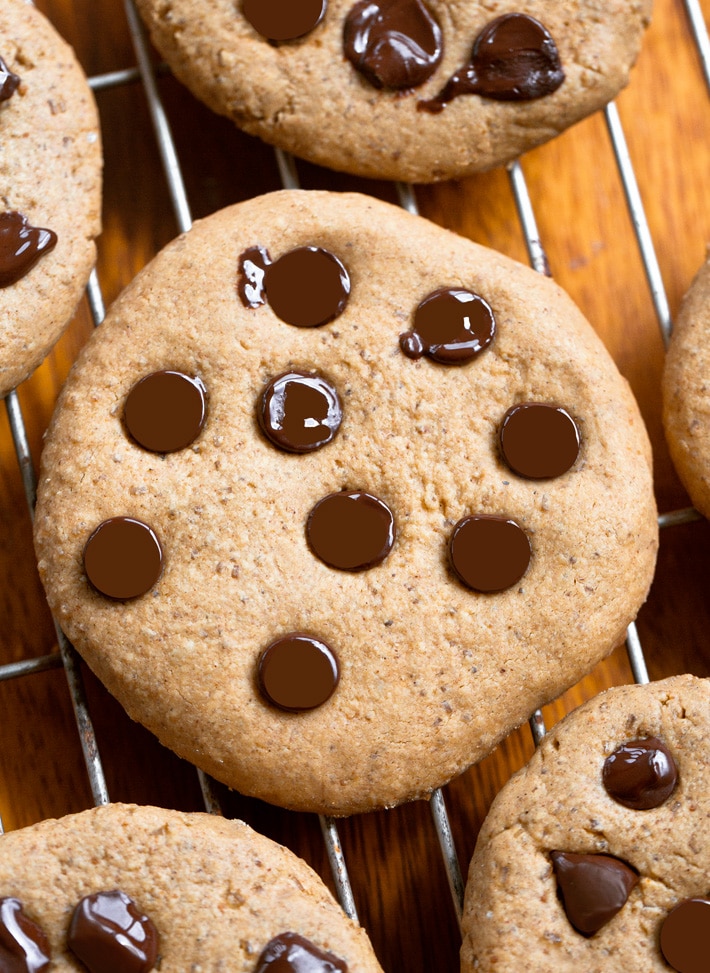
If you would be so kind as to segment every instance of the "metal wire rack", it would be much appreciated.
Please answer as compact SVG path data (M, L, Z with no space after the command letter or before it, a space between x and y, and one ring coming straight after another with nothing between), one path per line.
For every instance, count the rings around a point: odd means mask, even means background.
M128 84L142 85L154 130L166 182L179 231L187 231L192 223L191 209L176 148L157 80L157 69L132 0L124 0L125 14L136 58L136 67L90 77L90 85L96 93ZM0 682L62 667L66 675L93 801L97 805L109 803L109 793L86 697L78 657L55 622L58 651L35 658L0 666ZM620 118L614 102L604 109L604 117L663 341L667 344L672 328L669 304ZM445 868L456 920L461 918L464 883L443 792L437 789L429 800L432 824ZM548 262L521 163L517 161L506 168L531 267L549 275ZM30 517L34 511L36 482L25 422L16 390L6 395L5 404ZM357 909L335 819L320 817L320 826L337 894L345 912L357 921ZM710 40L699 0L683 0L684 8L694 38L705 79L710 93ZM626 646L633 679L638 683L649 682L648 669L635 623L627 631ZM277 149L274 154L283 188L300 188L297 164L293 158ZM86 295L95 326L100 326L105 314L104 297L95 271L91 274ZM701 519L693 508L684 508L660 515L659 527L667 528ZM221 813L220 803L210 779L198 771L205 808L212 813ZM395 190L401 206L415 215L419 210L414 187L398 183ZM529 724L535 746L543 739L546 729L541 711L531 715Z

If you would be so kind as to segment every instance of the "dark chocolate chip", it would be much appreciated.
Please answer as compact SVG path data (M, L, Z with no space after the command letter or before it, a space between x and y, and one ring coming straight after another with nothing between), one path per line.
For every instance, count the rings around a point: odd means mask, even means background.
M421 85L435 72L442 58L442 34L440 26L421 0L361 0L347 16L344 29L344 44L345 54L358 71L362 73L372 85L378 88L407 89Z
M89 537L84 550L84 568L88 579L94 588L109 598L120 600L136 598L146 593L159 579L162 569L162 550L158 538L148 525L130 517L119 516L103 521Z
M272 41L286 41L296 39L309 33L321 22L327 7L327 0L243 0L242 7L244 16L259 34Z
M303 453L315 450L331 441L339 429L342 419L342 408L338 394L334 386L319 374L292 371L282 374L269 382L260 397L257 414L260 425L267 438L276 446L290 452Z
M580 437L576 424L567 411L561 407L543 403L527 402L513 407L506 412L499 431L500 448L505 461L514 473L529 479L547 479L561 476L573 466L579 454Z
M197 438L203 426L205 418L205 388L199 378L192 377L176 371L164 370L149 374L134 385L127 396L124 408L124 421L129 434L144 448L157 453L169 453L186 448Z
M0 56L0 103L9 100L15 92L19 86L21 79L11 71L4 60Z
M550 855L557 880L558 888L566 915L573 927L584 936L591 936L609 922L624 906L630 893L639 881L638 873L623 861L610 855L590 854L578 854L552 850Z
M97 892L83 898L75 908L68 936L68 944L71 950L92 973L147 973L155 967L158 954L158 935L152 920L141 912L134 901L121 890Z
M266 297L264 287L264 280L267 268L272 262L267 250L262 247L250 247L240 255L238 265L238 282L237 286L238 294L243 305L248 308L253 309L266 304Z
M452 567L464 585L478 592L490 593L502 591L516 584L527 571L531 557L530 542L525 532L515 521L502 517L483 515L473 515L460 520L453 529L449 544L449 554Z
M488 303L480 296L464 289L443 288L435 291L422 300L415 311L413 330L400 335L400 349L410 358L417 359L423 354L440 363L456 365L464 364L474 358L492 342L496 328L494 315Z
M325 497L316 504L309 515L306 527L307 540L314 553L329 566L348 571L358 571L372 567L382 562L391 551L395 537L395 527L392 512L382 500L370 494L362 492L336 492Z
M261 693L271 703L281 709L294 712L309 710L320 706L328 700L333 693L339 681L339 671L338 662L334 652L326 643L308 634L295 632L276 639L261 654L258 665L258 682Z
M10 286L27 274L42 256L50 252L57 244L57 235L51 230L30 226L25 216L15 211L0 212L0 287Z
M49 941L43 930L34 922L27 917L23 911L21 902L15 898L10 897L0 899L0 973L41 973L49 968L51 962Z
M318 247L309 246L295 249L286 253L265 268L264 287L268 303L277 317L289 324L299 327L319 327L331 321L344 311L350 292L350 280L347 270L339 259L329 251Z
M293 932L285 932L272 939L266 946L258 960L254 973L349 973L346 962L333 954L322 950L305 938Z
M698 898L690 898L681 902L671 911L662 924L660 935L661 950L667 963L679 973L707 973L710 965L710 901Z
M524 13L509 13L494 19L480 32L474 43L470 62L453 75L436 97L418 104L419 109L440 112L448 102L461 95L474 94L495 100L522 101L538 99L554 92L563 82L565 77L555 42L548 31L540 22Z
M614 800L628 808L636 810L644 810L658 807L663 804L674 790L678 777L677 767L670 751L660 739L654 737L629 741L617 748L603 763L602 778L605 789Z

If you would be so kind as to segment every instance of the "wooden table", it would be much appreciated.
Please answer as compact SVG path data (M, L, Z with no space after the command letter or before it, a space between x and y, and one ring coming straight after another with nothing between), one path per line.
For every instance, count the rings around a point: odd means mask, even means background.
M639 400L654 446L659 511L683 509L689 502L670 464L661 429L659 391L663 344L603 116L601 112L521 160L553 276L576 300L608 346ZM659 0L631 85L617 101L672 313L703 259L710 234L707 176L710 165L710 100L681 0ZM420 802L392 811L345 820L338 825L359 913L387 973L451 973L458 969L459 936L428 804ZM51 669L1 683L0 812L7 830L92 804L64 672ZM104 232L99 244L98 277L107 305L147 260L178 232L140 82L132 82L98 91L106 154ZM710 676L709 602L710 532L705 520L663 529L656 581L637 624L652 680L681 671ZM171 120L194 218L281 185L273 152L204 109L169 76L162 75L158 85ZM0 413L2 528L0 532L0 663L42 656L56 649L56 637L37 576L31 541L31 526L6 414ZM203 807L195 770L162 749L147 732L134 725L87 671L85 681L111 799L195 809ZM472 179L416 190L422 214L464 235L527 262L527 253L506 171L501 170ZM136 64L122 2L113 0L36 0L64 36L72 42L88 75L97 75ZM532 751L531 733L523 726L489 758L444 789L462 869L466 870L483 815L496 792ZM35 463L58 389L94 323L84 305L52 355L18 391ZM225 810L297 851L331 882L317 817L285 813L256 801L224 795ZM576 704L610 685L633 681L623 648L544 713L549 726ZM304 187L355 188L394 200L393 186L334 175L305 164L298 167Z

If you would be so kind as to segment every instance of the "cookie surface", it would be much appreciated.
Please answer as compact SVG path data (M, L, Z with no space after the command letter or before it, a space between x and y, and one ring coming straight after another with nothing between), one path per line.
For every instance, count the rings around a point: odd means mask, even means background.
M0 11L0 84L0 295L0 394L5 394L28 376L41 362L69 322L80 299L96 257L94 238L100 233L102 156L97 112L91 91L73 52L36 8L22 0L5 0Z
M153 41L180 80L215 111L228 116L242 129L310 161L360 175L423 182L462 176L507 162L608 103L625 85L650 16L651 1L575 0L563 4L549 0L489 4L465 0L379 0L374 4L341 0L255 3L248 0L138 0ZM275 40L293 8L303 12L302 34L292 39ZM523 17L501 26L500 17Z
M655 562L657 531L647 436L631 394L596 335L561 289L540 274L390 205L363 196L297 191L271 194L216 213L168 246L125 292L88 343L61 396L43 452L35 535L39 566L52 608L74 645L125 708L169 746L238 790L290 807L344 814L423 796L477 760L541 704L575 682L620 641L647 592ZM193 404L204 395L204 422L190 446L160 453L140 445L126 423L135 397L167 372L184 376L175 380ZM513 473L506 456L527 467L508 435L528 414L550 409L580 441L570 455L569 436L532 435L534 460L559 439L569 469L543 469L543 479ZM446 331L437 342L430 307ZM178 408L169 398L168 425Z
M672 970L695 973L707 968L707 917L710 912L710 832L706 821L710 784L710 680L679 676L643 686L625 686L608 690L570 714L548 734L528 764L499 793L482 828L469 872L463 923L462 972L537 970L648 973ZM685 930L676 935L685 916Z
M663 419L667 442L676 469L696 508L710 518L710 393L706 379L710 371L710 261L699 270L683 302L675 323L667 353L663 378Z
M24 914L46 937L43 949L51 959L51 970L87 970L75 955L91 949L100 961L89 970L106 969L180 971L195 969L241 973L269 973L263 954L274 938L304 951L313 963L302 968L318 973L382 973L365 932L347 918L315 872L290 851L253 831L244 823L205 814L115 804L44 822L0 837L0 904L17 899ZM101 929L101 911L118 921L115 892L134 903L127 910L141 927L133 938L133 961L124 958L113 936ZM94 921L88 934L73 917L81 901L93 907ZM0 954L7 945L7 905L0 905L0 923L4 925ZM147 955L141 966L135 956L143 950Z

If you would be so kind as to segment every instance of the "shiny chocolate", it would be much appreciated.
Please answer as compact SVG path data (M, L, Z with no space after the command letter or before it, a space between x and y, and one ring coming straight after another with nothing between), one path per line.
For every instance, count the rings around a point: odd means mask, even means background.
M271 443L281 449L296 453L310 452L329 443L337 433L343 417L342 407L336 388L323 377L315 373L292 371L279 375L267 384L259 399L257 417L262 430Z
M321 21L327 8L327 0L243 0L242 9L244 16L256 31L268 40L278 42L293 40L304 36L312 31Z
M83 898L75 908L68 935L68 945L71 950L92 973L148 973L155 968L158 957L158 933L151 919L142 913L134 901L121 890L96 892Z
M483 593L493 593L503 591L517 584L527 571L531 558L531 546L525 531L512 519L487 515L474 515L462 519L455 526L449 542L449 555L451 566L462 583L472 590Z
M107 597L117 600L127 600L142 596L154 586L162 573L163 557L161 545L156 535L148 525L132 517L118 516L104 521L93 531L86 543L83 556L84 568L88 580L96 590Z
M519 476L530 479L547 479L560 477L570 470L578 458L580 443L579 431L574 421L567 411L559 406L535 402L527 402L513 407L506 412L499 430L499 441L502 457L510 469Z
M547 29L538 21L524 13L509 13L501 16L488 23L475 39L470 61L452 76L438 95L430 100L419 102L418 109L438 113L453 99L462 95L474 94L494 100L513 101L534 100L551 94L561 86L565 77L555 42Z
M557 881L558 891L566 914L571 924L578 932L587 937L591 936L608 923L623 907L639 880L638 873L623 861L613 856L601 854L578 854L552 850L550 855Z
M710 901L702 898L689 898L676 905L663 922L660 933L660 946L664 958L671 968L679 973L706 973L710 968Z
M266 298L264 282L267 267L272 263L268 252L264 247L250 247L239 256L238 271L237 292L242 303L245 307L253 309L266 304Z
M433 292L422 300L415 311L412 330L401 335L399 342L401 350L408 358L417 359L424 355L439 363L453 365L462 365L476 357L493 341L497 329L492 309L482 297L467 290L456 288L442 288Z
M672 755L664 743L657 737L629 741L620 746L605 760L602 771L602 780L607 793L616 801L629 809L644 810L655 808L663 804L675 789L678 778L678 771Z
M15 74L11 71L1 56L0 59L0 103L9 100L18 88L21 81L20 77Z
M123 416L126 428L132 438L140 445L150 451L163 454L181 450L192 444L201 432L206 417L206 391L201 379L171 370L161 370L145 376L132 387L126 399Z
M267 701L282 710L293 712L307 711L319 707L328 700L336 689L339 679L339 668L336 655L325 642L306 633L293 632L274 640L261 654L258 664L257 680L260 691Z
M24 914L21 902L16 898L8 897L0 899L0 973L41 973L49 968L51 962L49 941L43 930Z
M51 230L31 226L24 215L16 211L0 212L0 287L8 287L24 277L41 258L55 247L57 242L57 235Z
M306 526L306 536L311 549L318 558L331 567L347 571L361 571L378 565L390 554L395 538L395 527L393 513L382 500L368 493L356 491L331 493L316 504L309 515Z
M348 973L348 967L345 961L331 953L322 950L306 938L294 932L284 932L270 941L260 955L254 973Z
M441 27L421 0L360 0L346 17L343 37L345 54L357 70L375 87L399 90L412 88L423 84L436 70L441 60L443 51Z

